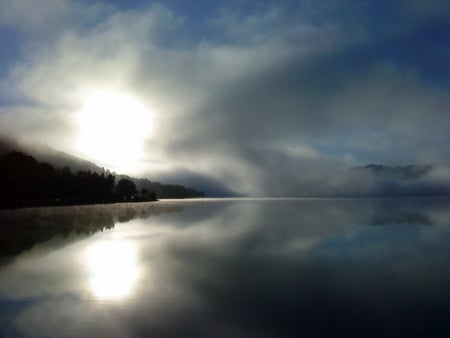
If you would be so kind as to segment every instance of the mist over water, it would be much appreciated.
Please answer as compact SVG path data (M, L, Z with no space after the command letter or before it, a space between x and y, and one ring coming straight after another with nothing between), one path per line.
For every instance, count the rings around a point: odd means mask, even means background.
M151 336L190 337L287 337L291 336L402 337L448 336L450 332L449 316L450 312L450 218L448 214L449 198L388 198L384 199L248 199L169 201L146 204L125 204L59 208L28 209L24 212L0 211L0 238L19 238L18 229L26 229L27 224L39 225L41 236L28 232L28 245L2 252L0 271L0 336L17 337L74 336L145 337ZM62 225L67 232L58 232Z

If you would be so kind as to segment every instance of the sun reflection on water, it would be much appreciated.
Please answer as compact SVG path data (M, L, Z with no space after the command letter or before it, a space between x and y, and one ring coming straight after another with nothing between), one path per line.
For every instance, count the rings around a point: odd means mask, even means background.
M89 273L89 286L92 293L97 299L104 300L116 300L125 298L131 294L139 276L139 269L137 252L137 248L131 242L111 240L112 241L104 241L91 245L86 252L86 257Z

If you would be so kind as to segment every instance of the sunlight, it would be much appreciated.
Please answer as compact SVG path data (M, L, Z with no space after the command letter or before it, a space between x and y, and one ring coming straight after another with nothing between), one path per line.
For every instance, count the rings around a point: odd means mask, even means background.
M96 298L104 300L115 300L123 298L131 293L139 275L139 271L136 248L131 243L122 241L110 241L97 243L88 248L86 257L90 274L89 283L91 291Z
M78 128L78 139L76 145L76 151L84 157L112 168L123 168L131 162L139 160L142 154L142 148L145 140L151 133L153 128L152 113L144 104L135 97L126 93L113 90L95 90L83 92L81 96L82 106L76 117Z

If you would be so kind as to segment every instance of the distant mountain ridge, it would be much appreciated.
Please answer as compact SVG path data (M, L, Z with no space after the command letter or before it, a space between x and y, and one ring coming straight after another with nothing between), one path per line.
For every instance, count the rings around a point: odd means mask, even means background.
M389 166L374 164L370 164L354 168L358 170L366 170L377 176L381 176L402 179L417 179L425 175L431 171L433 167L432 165L417 165L397 166L393 167Z
M376 196L433 195L450 195L450 164L428 164L400 166L389 166L373 164L357 167L352 169L355 174L362 175L366 180L370 180L370 185L365 187L360 190L360 194Z

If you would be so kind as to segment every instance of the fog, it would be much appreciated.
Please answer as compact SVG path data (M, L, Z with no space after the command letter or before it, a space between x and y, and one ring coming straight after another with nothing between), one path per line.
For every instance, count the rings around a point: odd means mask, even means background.
M211 190L251 195L300 195L313 190L338 192L351 186L371 187L372 178L349 177L341 172L355 166L376 163L389 165L444 164L449 157L448 118L450 110L448 52L443 46L447 45L450 31L447 2L435 1L432 6L416 1L383 1L372 4L350 1L337 4L331 1L313 4L288 1L256 3L250 1L193 5L195 14L179 2L134 4L93 2L40 0L36 2L22 0L13 2L0 0L1 43L9 51L1 61L0 132L17 138L42 142L78 156L75 142L80 132L75 120L83 101L82 93L87 89L106 89L132 95L151 108L153 124L142 141L143 152L139 157L125 163L119 159L100 165L157 180L180 179L182 184L192 185L197 182ZM431 174L422 180L436 181Z

